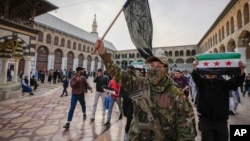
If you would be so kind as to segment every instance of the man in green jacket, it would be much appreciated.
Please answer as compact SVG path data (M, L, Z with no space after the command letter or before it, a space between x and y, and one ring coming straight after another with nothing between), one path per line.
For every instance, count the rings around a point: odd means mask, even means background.
M185 97L184 93L175 86L167 75L168 71L168 65L166 56L162 54L158 54L154 56L149 57L145 62L148 63L149 67L147 74L145 78L138 76L129 74L131 73L120 69L111 58L111 54L107 53L104 47L102 40L98 40L95 44L95 51L98 51L109 74L113 75L115 77L116 81L120 83L123 88L130 93L135 93L139 90L144 98L138 99L132 97L134 109L134 116L129 133L129 140L136 141L150 141L154 140L159 141L194 141L196 136L195 119L194 113L191 105L189 101Z

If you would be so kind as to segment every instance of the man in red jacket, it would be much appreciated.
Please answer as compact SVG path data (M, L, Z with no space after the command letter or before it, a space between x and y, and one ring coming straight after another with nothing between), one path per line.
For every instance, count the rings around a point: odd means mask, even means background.
M109 110L108 108L107 122L105 124L106 126L110 126L110 122L112 113L113 105L114 107L114 102L117 102L119 108L120 114L119 119L123 118L122 117L122 115L121 104L119 98L120 84L116 82L117 81L113 78L115 77L113 77L109 84L109 87L113 89L115 91L113 91L109 93L111 98L110 99Z

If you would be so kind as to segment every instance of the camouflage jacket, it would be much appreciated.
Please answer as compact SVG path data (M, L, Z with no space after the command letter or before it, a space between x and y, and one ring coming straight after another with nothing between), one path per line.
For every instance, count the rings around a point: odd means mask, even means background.
M190 102L186 100L183 92L173 85L170 79L166 76L164 80L158 85L153 85L145 78L136 76L120 69L113 61L110 54L107 53L100 55L104 63L109 74L110 74L116 78L117 82L120 82L121 86L129 92L132 92L141 89L147 89L154 107L150 109L155 119L158 120L161 126L160 128L155 130L162 130L165 137L164 141L194 141L196 134L195 122L195 118L192 107ZM157 140L157 136L152 131L156 129L149 130L145 130L139 127L139 123L147 123L148 121L146 112L142 111L141 107L134 102L133 101L134 111L134 116L129 133L130 140L135 141L148 141Z

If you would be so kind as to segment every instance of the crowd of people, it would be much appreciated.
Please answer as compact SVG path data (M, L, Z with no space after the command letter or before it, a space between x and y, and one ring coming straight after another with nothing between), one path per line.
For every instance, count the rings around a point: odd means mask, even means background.
M124 115L126 118L124 141L133 140L147 141L156 140L162 141L165 140L173 140L177 141L184 140L194 140L197 134L197 130L201 131L201 137L202 141L228 141L228 124L227 122L229 115L236 115L237 105L241 102L240 98L239 87L244 86L243 97L247 94L250 96L250 72L246 77L244 70L246 66L241 61L239 62L240 74L230 76L214 74L200 74L197 70L198 60L193 61L193 72L181 71L176 69L169 73L168 65L166 56L162 54L157 54L148 58L146 61L148 68L146 74L142 75L140 70L131 65L127 66L127 70L123 70L113 62L109 53L104 49L102 41L98 40L96 43L95 48L99 53L107 70L98 69L93 80L95 84L95 90L94 99L90 119L91 123L95 121L96 110L99 98L101 98L102 104L102 115L105 116L106 114L105 110L108 109L107 120L104 125L108 127L112 124L111 122L112 114L114 103L117 103L119 111L119 121ZM77 101L81 104L83 116L83 120L87 120L86 110L85 93L89 90L92 94L93 88L88 84L86 72L83 67L77 67L75 73L72 70L60 72L56 70L52 73L52 71L48 71L48 81L53 80L53 83L62 82L63 90L61 97L68 96L67 88L71 86L71 98L67 121L63 127L68 129L72 120ZM34 87L34 91L38 86L35 74L30 80L30 84ZM196 125L194 111L193 107L196 107L198 116L198 129L196 129ZM26 76L22 81L23 87L28 86L29 83ZM109 94L109 105L107 109L105 106L105 97ZM27 88L30 95L33 95L32 89ZM39 76L37 80L42 80ZM64 77L60 78L60 74Z

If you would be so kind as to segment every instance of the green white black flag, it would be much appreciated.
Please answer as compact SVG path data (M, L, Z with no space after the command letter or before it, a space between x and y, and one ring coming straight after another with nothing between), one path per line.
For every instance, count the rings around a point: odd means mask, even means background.
M239 53L211 53L207 54L202 54L196 55L196 59L200 62L199 63L197 67L197 70L204 74L219 74L223 75L230 74L230 75L235 74L239 74L240 72L239 63L241 56L241 54Z
M131 39L133 43L139 52L141 56L145 59L146 59L151 56L152 56L152 43L153 27L152 23L150 10L148 0L127 0L126 4L124 5L124 9L123 9L125 17L129 31Z

